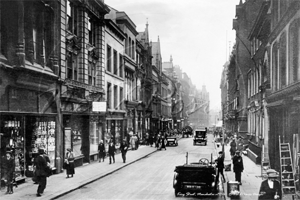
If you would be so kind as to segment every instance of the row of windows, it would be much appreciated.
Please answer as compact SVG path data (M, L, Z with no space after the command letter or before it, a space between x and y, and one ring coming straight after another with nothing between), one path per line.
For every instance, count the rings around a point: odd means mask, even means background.
M249 112L248 115L248 132L251 134L256 136L257 137L262 137L263 133L263 121L259 113L260 112Z
M259 87L261 84L261 78L260 80L261 75L261 71L259 69L255 69L253 72L248 74L248 98L249 98L254 95L258 93L259 91Z
M273 43L272 48L272 60L271 65L272 63L271 72L272 76L271 83L274 90L278 90L283 88L290 84L291 84L300 80L299 59L299 46L300 48L299 40L300 26L299 19L298 19L291 23L287 33L282 33L278 40ZM286 47L288 42L288 48Z
M24 32L24 37L25 59L31 63L35 63L39 64L43 66L45 65L51 67L50 65L51 61L50 57L53 56L54 42L53 32L51 31L54 25L53 21L54 13L51 9L48 9L39 2L31 1L24 1L24 23L25 27ZM0 51L8 60L12 61L15 57L16 48L20 40L18 32L19 32L18 11L18 7L21 5L18 5L17 1L1 1L0 23L1 27L1 39L0 37L1 42Z
M123 63L123 58L122 54L117 54L119 53L115 50L110 47L112 46L107 45L106 67L107 71L112 73L118 76L123 78L123 70L124 72Z
M113 85L111 83L107 83L107 107L108 109L123 110L124 108L123 104L124 100L123 88L116 85L111 86Z
M133 40L129 37L125 39L125 52L130 58L134 59L135 57L135 44L134 40Z

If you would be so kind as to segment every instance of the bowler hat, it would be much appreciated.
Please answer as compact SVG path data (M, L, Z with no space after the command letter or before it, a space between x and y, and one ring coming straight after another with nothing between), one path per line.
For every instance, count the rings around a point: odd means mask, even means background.
M44 149L40 149L42 148L38 149L38 153L40 154L44 154L45 150L44 152Z
M266 173L267 173L267 176L271 178L275 178L279 177L279 175L277 171L273 169L268 169Z

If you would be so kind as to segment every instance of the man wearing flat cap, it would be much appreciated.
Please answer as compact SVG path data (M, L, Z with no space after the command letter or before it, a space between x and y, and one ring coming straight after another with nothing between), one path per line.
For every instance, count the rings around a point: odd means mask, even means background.
M240 185L242 185L241 178L241 173L243 172L244 168L243 164L243 160L241 156L239 151L237 150L235 154L232 158L233 166L233 170L235 174L235 181L239 182Z
M273 169L268 169L267 172L267 180L264 180L261 184L259 192L259 199L281 199L281 190L279 181L276 179L279 177L279 173Z

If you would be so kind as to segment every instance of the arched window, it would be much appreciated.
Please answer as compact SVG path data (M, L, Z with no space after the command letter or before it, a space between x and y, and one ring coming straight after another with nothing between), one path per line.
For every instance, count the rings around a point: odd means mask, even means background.
M279 57L279 65L280 67L279 72L280 80L279 85L281 89L287 85L287 75L286 58L286 35L284 32L281 36L280 40Z

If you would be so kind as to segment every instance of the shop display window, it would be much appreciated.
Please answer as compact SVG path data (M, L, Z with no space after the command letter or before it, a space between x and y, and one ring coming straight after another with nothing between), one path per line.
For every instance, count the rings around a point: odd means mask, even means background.
M122 130L123 121L121 120L116 120L115 130L116 146L120 146L121 142Z
M82 128L83 122L81 117L65 116L64 120L64 124L65 144L65 152L67 152L66 150L67 148L71 148L73 151L75 157L83 155L82 154L82 132L83 132Z
M50 160L50 164L53 168L55 164L55 133L56 127L55 118L41 117L31 117L31 119L27 121L30 122L31 126L28 124L28 130L29 132L32 127L31 134L31 149L30 153L31 155L30 157L34 158L37 154L38 153L38 149L41 148L45 149L46 153L48 156ZM32 167L32 165L31 165L27 167Z
M13 157L15 161L15 173L16 181L17 181L24 178L25 159L24 156L24 132L22 128L22 117L18 116L1 116L2 120L1 122L0 131L3 135L1 137L1 158L2 160L5 155L7 151L11 152Z
M107 120L107 124L105 138L107 142L111 141L112 140L116 146L116 148L120 148L119 147L121 143L122 131L123 121L121 120Z
M102 137L102 127L100 123L98 121L96 117L93 121L93 118L90 122L90 131L89 129L90 137L90 154L97 153L98 151L98 144L99 144Z

